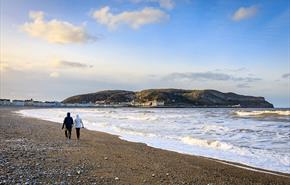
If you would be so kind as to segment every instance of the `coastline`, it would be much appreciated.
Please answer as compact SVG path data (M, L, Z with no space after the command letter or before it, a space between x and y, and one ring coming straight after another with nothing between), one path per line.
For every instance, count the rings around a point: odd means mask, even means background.
M40 120L32 118L24 118L12 112L23 108L0 108L0 114L1 146L1 161L0 180L3 184L20 183L42 183L73 184L79 183L88 184L200 184L290 184L290 175L277 172L267 172L252 171L234 166L236 164L215 160L209 158L194 156L153 148L141 143L135 143L122 140L116 136L105 133L83 129L81 133L81 139L78 143L75 138L75 133L73 129L72 140L67 143L60 125L52 122ZM274 173L279 175L270 174Z

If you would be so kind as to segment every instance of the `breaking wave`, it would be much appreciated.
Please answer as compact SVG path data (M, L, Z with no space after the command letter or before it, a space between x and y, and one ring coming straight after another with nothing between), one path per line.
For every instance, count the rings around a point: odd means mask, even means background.
M184 137L182 137L181 140L183 142L190 145L195 145L203 147L212 148L222 150L230 150L234 148L236 148L232 145L224 142L222 142L215 140L208 140L195 138L188 136Z
M290 116L290 110L264 110L262 111L236 111L235 114L239 116L264 116L271 115L286 116Z
M67 112L70 112L73 117L78 114L82 117L84 124L87 129L105 132L120 136L120 138L130 141L145 143L150 146L163 149L189 154L196 155L240 163L260 168L288 173L290 174L289 165L290 162L289 147L290 140L289 135L289 124L285 124L290 118L290 109L238 109L203 109L135 109L131 108L109 109L66 109L29 109L17 111L24 116L32 117L55 122L62 123Z

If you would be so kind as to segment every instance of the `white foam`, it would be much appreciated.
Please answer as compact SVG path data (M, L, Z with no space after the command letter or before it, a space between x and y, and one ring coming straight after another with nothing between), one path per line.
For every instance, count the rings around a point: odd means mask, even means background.
M283 177L290 178L289 176L284 175L276 173L263 170L259 169L257 169L249 167L243 166L236 164L234 164L218 160L213 159L209 159L214 161L216 162L232 166L248 170L257 172L269 174L278 176Z
M277 115L286 116L290 116L290 111L288 110L264 110L262 111L236 111L235 113L240 116L252 116L267 115Z
M92 130L101 131L117 135L126 140L136 142L143 142L150 146L183 153L202 156L234 162L269 170L290 173L290 151L289 146L290 142L289 133L289 127L285 127L285 122L273 121L262 121L255 119L241 119L233 114L237 109L136 109L132 108L104 109L47 109L23 110L19 111L22 115L60 123L62 122L67 112L71 112L72 116L79 114L83 120L86 128ZM254 110L253 111L264 112L270 110ZM251 112L249 111L239 111L242 112Z
M218 132L223 133L228 131L229 129L229 128L222 126L207 124L203 126L202 129L206 132Z
M181 138L181 141L187 144L201 146L201 147L205 147L217 149L224 150L230 150L234 148L233 145L227 143L214 140L207 140L203 139L193 138L189 136L186 136Z
M138 136L149 137L156 137L156 135L151 133L147 133L143 131L144 132L140 131L135 131L134 129L122 128L114 126L112 128L116 133L120 133L125 134Z

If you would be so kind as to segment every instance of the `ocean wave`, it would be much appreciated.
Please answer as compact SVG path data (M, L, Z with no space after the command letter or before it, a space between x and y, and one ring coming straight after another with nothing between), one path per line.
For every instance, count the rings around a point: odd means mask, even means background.
M133 116L128 115L126 116L121 116L116 118L119 119L124 119L138 121L153 121L158 120L158 117L157 116L153 116L139 115L131 115Z
M223 133L229 131L229 128L223 126L215 125L206 125L201 128L201 129L205 131L206 132L218 132Z
M264 110L262 111L236 111L235 114L239 116L256 116L271 115L286 116L290 116L290 110Z
M139 111L138 109L137 113L150 114L156 113L154 111L144 110Z
M156 135L152 133L148 133L140 131L134 130L136 129L125 128L114 126L113 125L112 129L117 132L119 133L133 135L137 136L150 137L156 137Z
M65 108L63 109L28 109L17 112L24 116L33 117L45 120L57 122L61 124L67 112L71 112L72 117L79 113L82 118L86 129L105 132L120 136L121 139L136 142L141 142L153 147L190 154L225 160L265 169L289 173L289 149L288 145L290 141L289 134L289 124L285 124L285 121L289 122L290 109L271 109L266 110L258 109L241 109L235 114L236 109L151 109L148 111L144 109L118 108L120 109L73 109ZM218 117L211 117L212 114Z
M208 140L195 138L188 136L184 137L182 137L181 140L183 143L191 145L196 145L202 147L213 148L213 149L230 150L235 148L237 148L232 145L228 143L223 142L215 140Z

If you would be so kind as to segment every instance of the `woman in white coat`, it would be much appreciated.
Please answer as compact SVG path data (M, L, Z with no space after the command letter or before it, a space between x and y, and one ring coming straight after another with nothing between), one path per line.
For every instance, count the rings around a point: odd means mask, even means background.
M77 138L79 141L80 135L80 128L84 128L84 126L82 120L79 115L77 115L75 121L74 119L74 124L76 131Z

